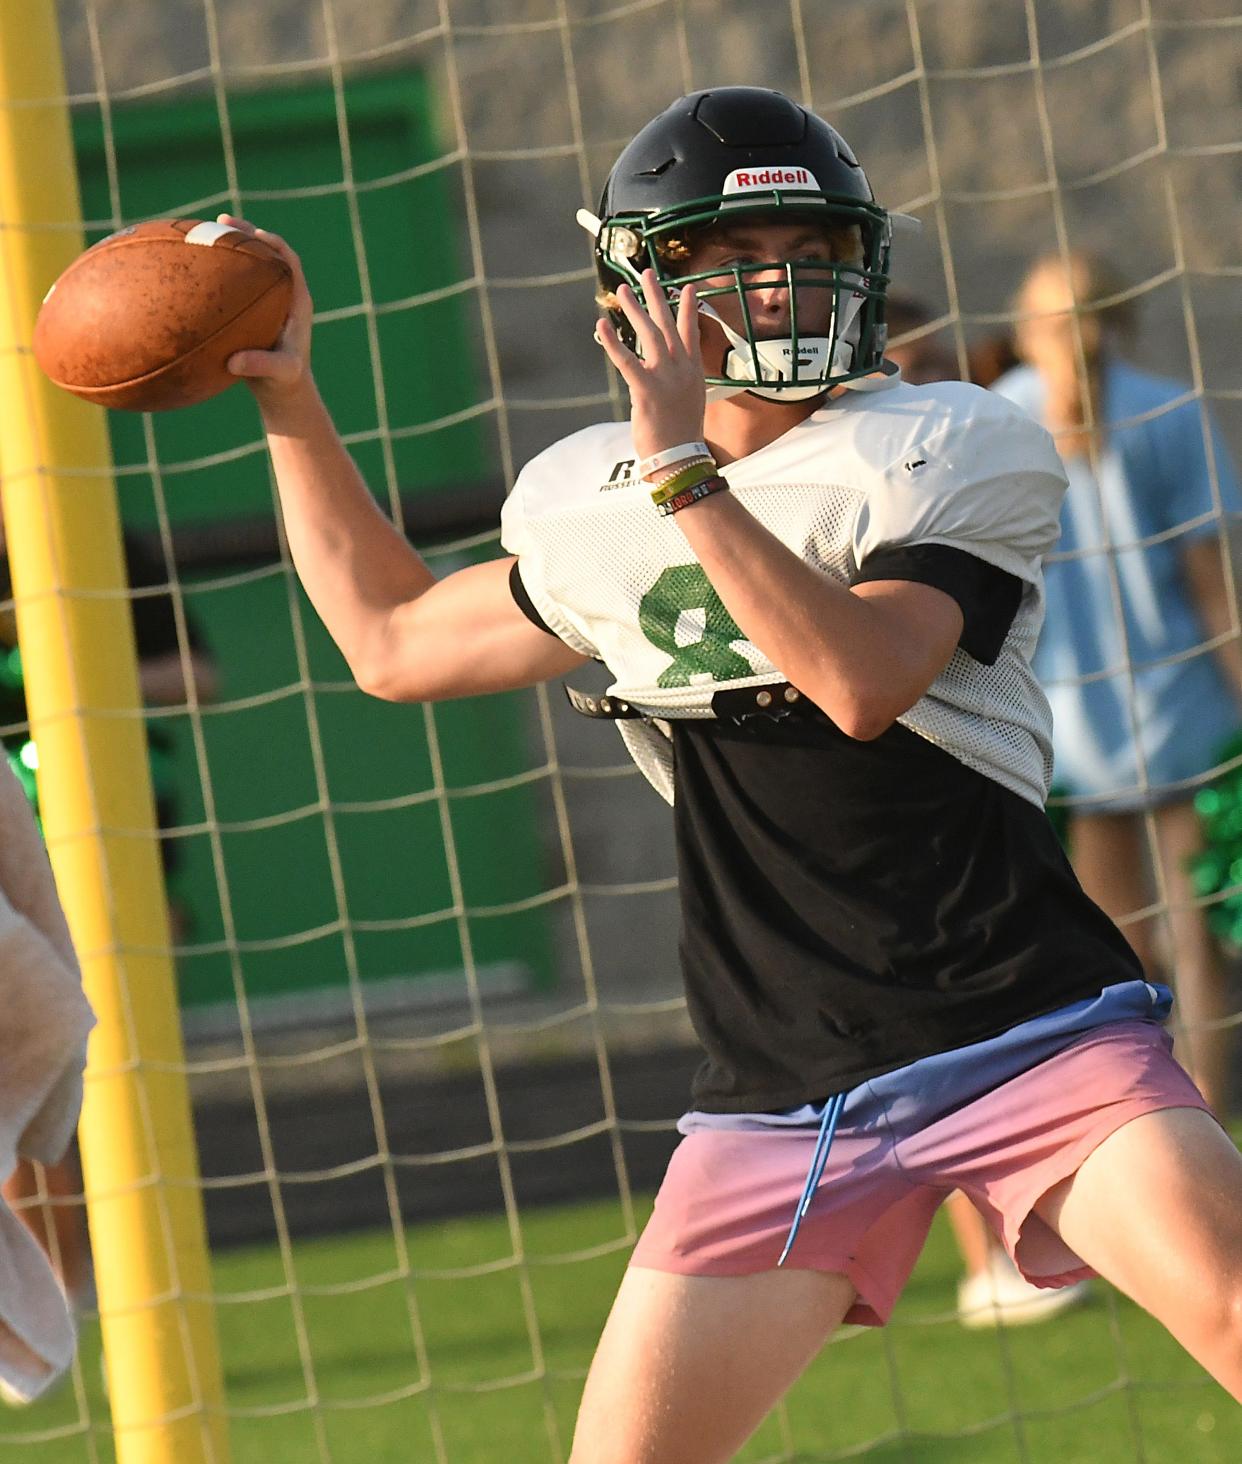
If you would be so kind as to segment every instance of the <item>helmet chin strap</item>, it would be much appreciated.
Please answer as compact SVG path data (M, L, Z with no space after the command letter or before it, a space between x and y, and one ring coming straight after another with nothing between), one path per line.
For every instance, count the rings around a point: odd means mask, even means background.
M831 336L798 337L796 354L792 337L780 337L756 341L753 350L749 341L731 328L705 300L698 303L698 310L720 326L731 346L725 361L724 374L731 378L746 378L745 385L708 387L708 400L721 400L746 391L765 399L786 402L803 400L823 394L832 383L827 377L829 372L847 372L852 366L857 333L854 329L863 298L852 295L841 311L842 325L833 347ZM812 379L804 385L765 385L761 383L796 383L807 377ZM748 379L757 372L761 380L757 385Z

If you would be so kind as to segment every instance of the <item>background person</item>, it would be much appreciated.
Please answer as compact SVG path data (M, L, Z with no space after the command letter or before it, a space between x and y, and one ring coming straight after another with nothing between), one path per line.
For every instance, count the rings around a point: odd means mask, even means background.
M1026 1324L1048 1319L1085 1298L1090 1284L1085 1280L1057 1289L1038 1287L1026 1280L970 1199L960 1191L953 1192L944 1205L966 1271L956 1290L959 1321L968 1328ZM915 385L958 379L958 357L947 328L929 330L936 314L924 301L910 294L889 292L886 309L890 340L885 357L899 366L904 380ZM1012 353L994 343L1002 338L986 337L980 365L986 375L999 361L1012 360ZM968 354L973 378L977 359L973 347ZM996 377L990 375L979 384L986 385Z
M1017 294L1016 348L1024 364L1001 378L994 388L1044 423L1053 435L1070 479L1057 551L1047 566L1047 613L1034 664L1054 712L1055 784L1069 795L1068 840L1073 865L1088 894L1121 924L1152 979L1166 974L1177 993L1178 1055L1222 1119L1230 1110L1232 1031L1227 969L1187 870L1204 839L1192 798L1239 724L1242 660L1224 562L1227 536L1219 513L1234 514L1242 501L1229 455L1217 434L1184 384L1139 370L1121 355L1134 336L1133 306L1115 269L1101 256L1080 250L1035 260Z

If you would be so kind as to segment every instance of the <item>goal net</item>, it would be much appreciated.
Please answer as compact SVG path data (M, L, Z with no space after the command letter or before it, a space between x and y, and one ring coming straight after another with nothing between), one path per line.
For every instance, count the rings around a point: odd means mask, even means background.
M235 1460L563 1461L591 1348L669 1152L696 1059L678 981L674 862L666 808L639 777L611 728L574 716L558 687L431 707L381 705L357 692L292 574L252 401L241 389L186 412L110 422L143 663L174 662L173 689L149 689L147 711ZM1237 368L1241 7L1233 0L267 0L59 0L68 92L89 239L139 219L239 213L286 236L303 257L316 306L315 367L325 398L372 491L441 573L498 553L497 510L523 461L558 437L626 409L591 337L593 272L575 210L594 207L607 167L632 133L680 92L715 84L770 84L815 107L851 141L883 203L923 221L895 250L896 283L921 309L907 339L937 342L962 374L1004 356L1020 280L1035 257L1084 246L1110 259L1138 322L1131 359L1179 385L1211 444L1213 494L1206 514L1108 552L1214 531L1227 615L1181 655L1228 650L1235 631L1227 458L1242 455L1242 385ZM1242 1436L1223 1396L1135 1309L1105 1292L1045 1328L963 1333L955 1312L960 1260L940 1229L891 1327L834 1342L740 1456L746 1460L976 1460L1237 1458ZM1154 817L1135 844L1151 893L1126 913L1168 963L1172 912L1207 920L1227 971L1242 859L1235 749L1222 745L1215 765L1170 790L1208 820L1190 910L1162 863ZM90 1312L71 1388L0 1423L0 1453L55 1464L114 1457ZM25 767L38 762L23 729L19 654L7 663L6 743ZM1227 1002L1208 1022L1227 1033L1235 1011Z

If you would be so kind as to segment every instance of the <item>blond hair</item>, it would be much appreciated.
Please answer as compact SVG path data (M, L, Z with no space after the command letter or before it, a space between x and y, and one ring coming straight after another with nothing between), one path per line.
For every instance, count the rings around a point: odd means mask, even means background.
M1068 284L1076 309L1094 315L1103 329L1122 341L1132 340L1137 330L1137 312L1128 282L1113 261L1101 253L1087 248L1075 248L1066 252L1050 251L1036 258L1026 271L1015 301L1015 307L1020 310L1021 296L1031 281L1043 274L1058 274Z

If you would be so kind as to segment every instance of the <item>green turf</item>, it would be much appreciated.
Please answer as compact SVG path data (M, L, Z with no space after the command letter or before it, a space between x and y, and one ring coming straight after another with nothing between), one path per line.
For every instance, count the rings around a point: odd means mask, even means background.
M516 1267L510 1230L502 1218L474 1218L411 1230L404 1237L414 1281L402 1279L393 1236L375 1233L298 1242L287 1265L272 1246L226 1252L215 1259L228 1402L233 1414L233 1464L432 1464L551 1464L565 1457L582 1376L625 1259L625 1234L616 1205L600 1203L523 1214L521 1240L529 1264ZM826 1350L740 1458L748 1463L858 1457L884 1464L1222 1464L1242 1458L1242 1413L1144 1316L1099 1288L1090 1303L1047 1324L997 1335L964 1332L950 1316L958 1265L947 1227L939 1221L892 1325L884 1331L849 1332ZM72 1384L28 1410L0 1416L0 1457L38 1464L110 1464L113 1453L100 1377L98 1328L87 1324ZM557 1263L596 1247L607 1253Z

